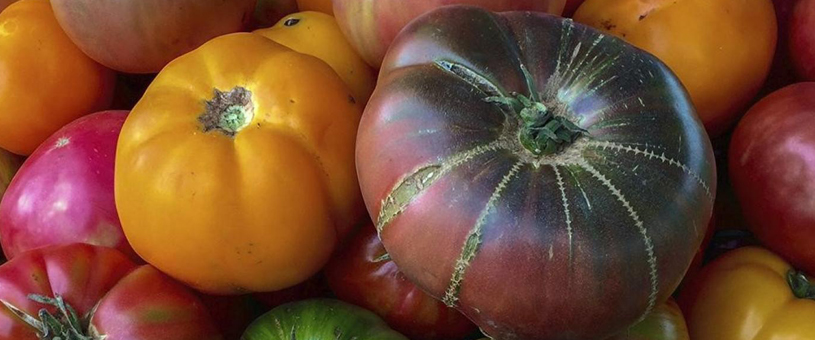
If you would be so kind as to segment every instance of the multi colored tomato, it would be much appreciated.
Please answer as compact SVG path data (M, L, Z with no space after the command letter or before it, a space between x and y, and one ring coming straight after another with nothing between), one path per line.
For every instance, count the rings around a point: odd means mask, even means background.
M222 339L214 327L209 313L191 291L148 265L138 266L115 249L81 244L42 248L21 254L0 267L0 301L4 305L0 310L0 340L79 339L74 333L93 339L207 340Z
M239 31L249 24L257 0L176 0L172 1L160 0L123 0L111 1L89 0L51 0L57 19L76 45L89 56L100 63L117 71L131 73L157 73L171 60L196 48L210 39L228 33Z
M427 293L460 310L488 335L500 339L602 339L627 328L665 300L677 286L701 243L712 212L716 186L715 167L711 145L686 93L674 74L656 58L622 41L572 21L532 12L493 13L474 6L447 6L422 16L404 28L383 62L377 87L361 121L357 142L357 166L364 199L387 252L405 276Z

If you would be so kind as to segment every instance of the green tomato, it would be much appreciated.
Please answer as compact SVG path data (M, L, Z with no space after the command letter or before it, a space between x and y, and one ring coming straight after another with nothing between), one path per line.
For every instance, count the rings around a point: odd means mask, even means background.
M393 330L381 319L373 313L362 308L333 299L312 299L282 305L271 310L254 321L242 335L241 340L288 340L297 339L320 340L364 340L368 339L385 340L408 340L407 338Z

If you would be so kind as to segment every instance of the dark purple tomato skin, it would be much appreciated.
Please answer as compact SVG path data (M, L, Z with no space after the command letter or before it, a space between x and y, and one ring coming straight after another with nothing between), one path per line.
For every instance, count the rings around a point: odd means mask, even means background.
M385 57L376 90L364 113L357 138L357 164L362 193L386 249L401 271L424 291L458 309L495 339L603 339L632 325L667 298L678 285L702 241L712 212L716 186L715 165L711 144L682 85L662 62L625 42L569 20L534 12L493 13L476 7L452 6L436 10L415 20L401 32ZM536 156L519 141L524 130L518 109L496 103L496 98L516 97L517 92L545 105L547 111L587 131L554 155Z

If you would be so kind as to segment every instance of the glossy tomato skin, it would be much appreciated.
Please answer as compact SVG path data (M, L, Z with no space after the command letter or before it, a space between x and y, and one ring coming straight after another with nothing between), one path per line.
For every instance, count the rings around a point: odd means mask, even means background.
M406 276L429 294L455 306L491 336L502 339L597 339L624 330L661 302L675 289L703 238L715 196L715 167L710 143L681 85L664 64L630 45L572 21L534 12L509 12L497 15L478 8L461 6L438 9L409 24L391 48L380 71L379 82L362 118L357 143L357 164L363 195L389 255ZM588 131L558 154L536 157L520 143L519 113L489 101L511 96L512 92L539 97L541 105Z
M138 266L115 249L81 244L74 244L65 246L46 247L24 253L0 266L0 299L30 315L36 317L39 310L47 307L28 299L29 293L52 297L59 295L81 315L87 315L95 306L95 311L89 317L90 330L88 335L106 335L108 339L180 340L209 339L220 339L203 305L187 288L170 279L150 266ZM40 339L34 330L5 308L0 315L0 340L35 340ZM49 312L54 313L54 308L48 307Z
M54 12L60 24L74 43L89 56L104 65L120 72L133 73L156 73L173 59L196 48L205 42L217 36L238 31L248 25L257 0L177 0L173 1L157 0L127 0L123 1L101 0L51 0Z
M815 83L810 82L791 85L774 92L754 105L740 122L732 137L729 155L730 176L749 228L762 243L788 260L795 266L809 273L815 272L815 210L811 204L815 199L815 165L811 161L815 151Z
M327 64L312 56L301 54L262 36L250 33L236 33L211 40L195 51L173 61L160 73L128 116L119 139L114 180L116 202L125 235L136 252L149 263L171 276L206 293L226 295L280 290L300 283L312 276L328 261L338 239L346 236L365 212L354 167L354 143L361 110L359 104L352 101L350 90ZM240 114L240 123L227 133L227 118L236 109Z
M629 329L606 340L690 340L685 319L677 303L672 298L657 307L643 320Z
M628 0L615 1L599 0L586 0L574 16L575 20L622 38L654 55L667 64L677 75L690 94L697 111L711 137L719 136L730 129L759 90L768 74L776 47L777 35L777 25L772 0L724 0L718 1L696 0L660 0L650 1Z
M326 62L349 86L353 92L354 101L359 102L361 107L364 107L374 89L376 78L376 73L355 51L340 30L335 19L327 14L312 11L295 13L284 17L271 28L253 31L298 52L314 56Z
M811 81L815 81L815 0L800 0L795 3L790 21L790 35L789 37L791 61L800 79Z
M531 10L546 12L559 15L562 11L566 0L433 0L413 1L391 0L334 0L333 5L333 12L344 34L357 51L368 64L375 68L379 68L390 45L402 29L413 19L436 8L448 5L460 4L481 6L494 11Z
M779 256L763 248L752 246L748 246L727 252L705 267L699 277L683 292L678 301L685 315L691 340L754 340L777 339L815 339L815 323L810 322L815 316L815 303L812 299L798 298L794 295L787 280L787 272L793 268Z
M407 340L409 339L389 328L387 324L374 313L357 306L333 299L311 299L294 302L279 306L266 313L254 321L246 330L240 339L245 340L281 340L298 339L321 340Z
M127 115L127 111L106 111L85 116L67 125L48 138L25 162L12 182L0 206L0 243L7 258L11 259L24 251L45 246L80 242L117 248L134 259L138 258L129 245L122 231L114 201L113 178L116 145L119 133Z
M330 286L339 299L362 307L372 311L384 319L391 327L413 340L437 340L462 339L476 331L475 325L457 311L423 292L411 282L399 271L394 262L386 257L386 252L380 241L373 225L366 225L348 244L334 256L324 270Z
M0 147L20 155L29 155L48 137L63 126L80 117L107 108L111 101L114 82L114 73L87 57L71 41L61 29L47 0L24 0L14 4L0 13L0 25L4 35L0 42L0 68L3 74L0 78Z

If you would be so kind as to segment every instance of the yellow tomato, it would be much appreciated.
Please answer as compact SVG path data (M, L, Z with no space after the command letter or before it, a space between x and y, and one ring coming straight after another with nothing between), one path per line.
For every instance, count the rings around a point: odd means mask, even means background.
M331 15L333 15L333 9L332 0L297 0L298 7L300 11L317 11Z
M123 229L134 250L145 260L171 276L204 292L226 294L279 290L300 283L317 272L328 259L339 237L348 232L364 212L355 170L354 153L356 131L361 114L361 105L350 100L350 90L329 66L315 57L299 53L256 34L236 33L216 38L172 62L162 70L133 109L123 127L117 147L115 178L115 198Z
M376 78L374 70L358 55L342 33L336 21L332 16L317 12L301 12L286 16L271 28L258 30L254 32L262 35L301 53L312 55L324 61L331 66L353 91L355 100L359 101L364 108L375 86Z
M586 0L579 8L574 16L575 21L581 22L622 38L636 46L653 54L667 64L677 75L687 89L710 136L720 135L731 127L761 87L769 71L775 49L777 37L777 25L772 0Z
M111 103L114 73L87 57L69 38L60 27L47 0L24 0L12 4L0 13L0 147L17 154L28 155L44 140L63 126L84 115L106 108Z
M701 273L681 295L679 302L685 313L691 340L767 340L790 339L815 339L815 285L809 282L805 276L797 275L790 275L791 266L778 256L767 250L755 247L745 247L728 252L705 267ZM797 296L791 286L801 288Z

